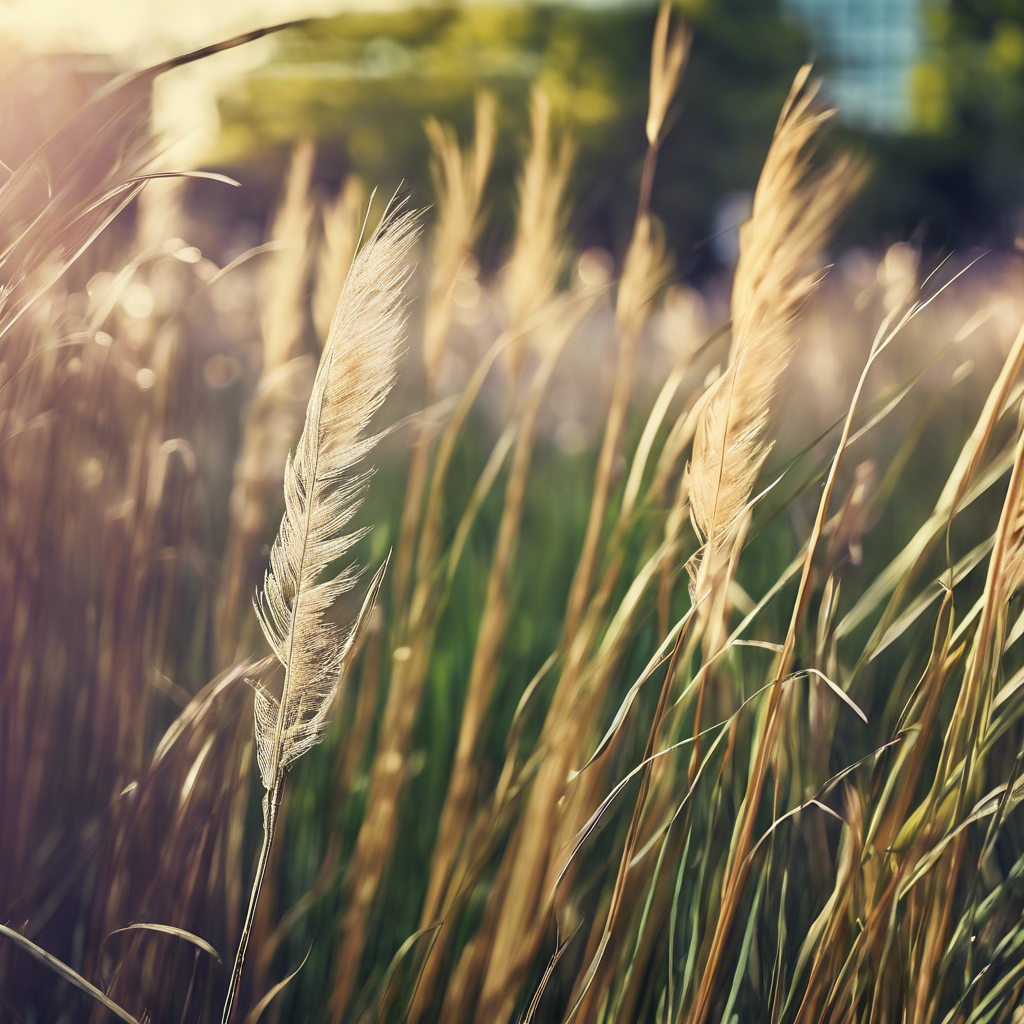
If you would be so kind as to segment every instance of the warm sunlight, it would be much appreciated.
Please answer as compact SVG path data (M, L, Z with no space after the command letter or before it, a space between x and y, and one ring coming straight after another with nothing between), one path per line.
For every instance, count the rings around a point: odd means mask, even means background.
M0 1024L734 1024L1024 1024L1024 0L0 0Z

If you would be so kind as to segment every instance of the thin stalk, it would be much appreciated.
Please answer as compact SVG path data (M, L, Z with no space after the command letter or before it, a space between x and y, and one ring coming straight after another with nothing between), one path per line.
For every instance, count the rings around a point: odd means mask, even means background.
M248 942L252 929L258 900L268 864L281 802L283 795L286 773L281 773L273 789L265 798L267 802L264 818L264 836L246 915L223 1009L221 1024L229 1024L243 968Z

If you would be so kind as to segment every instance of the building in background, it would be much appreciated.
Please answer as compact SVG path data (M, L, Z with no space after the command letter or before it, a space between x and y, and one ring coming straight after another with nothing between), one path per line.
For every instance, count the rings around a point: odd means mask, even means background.
M910 128L913 113L911 87L913 68L921 58L924 37L923 8L927 0L783 0L783 8L805 25L818 52L817 56L826 68L826 90L831 101L836 104L844 120L859 127L876 130L898 132Z

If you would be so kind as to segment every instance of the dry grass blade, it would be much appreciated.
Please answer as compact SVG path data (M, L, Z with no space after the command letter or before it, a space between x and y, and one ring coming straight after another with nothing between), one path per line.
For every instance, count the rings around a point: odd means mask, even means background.
M24 936L5 925L0 924L0 936L7 938L27 953L47 966L60 976L87 994L129 1024L140 1024L135 1018L75 971Z
M936 777L936 787L951 781L954 766L961 764L961 781L955 813L958 818L967 794L978 753L975 738L987 732L998 674L996 669L1005 634L1005 607L1018 583L1022 559L1020 529L1021 506L1024 501L1024 433L1018 439L1010 482L999 520L987 572L984 596L979 621L965 675L945 740L942 758Z
M685 625L677 636L663 682L643 757L640 789L626 836L599 944L584 974L578 979L571 1008L566 1016L566 1024L575 1017L587 998L599 970L624 900L628 874L639 834L650 783L651 765L663 717L668 704L668 697L674 679L677 660L682 650L687 631Z
M509 578L519 535L541 403L559 357L591 304L578 303L573 315L562 316L523 403L505 497L471 669L455 757L441 819L421 922L422 926L441 915L445 894L453 883L453 873L467 829L477 783L475 766L477 751L497 677L509 613ZM423 992L428 992L433 973L444 950L444 934L434 944L424 974Z
M311 946L297 968L266 992L246 1017L245 1024L255 1024L269 1005L276 997L298 974L302 969L312 950Z
M404 785L412 731L429 668L433 633L441 602L435 568L442 549L445 486L462 429L489 373L501 353L512 342L514 334L506 331L488 350L468 382L440 438L427 492L425 512L416 550L416 582L406 620L400 623L400 636L408 641L394 659L381 734L370 774L367 809L348 870L352 897L342 919L331 1003L332 1021L341 1021L355 986L359 961L363 951L372 905L396 839L400 797Z
M151 773L165 759L176 744L183 740L191 729L206 716L218 700L230 689L241 685L247 677L261 675L269 663L269 658L260 662L254 661L245 661L224 672L200 691L179 714L168 728L155 747L150 765Z
M223 963L222 958L211 944L195 934L184 929L168 925L145 922L138 922L111 931L110 936L135 930L143 930L177 937L191 943L199 949L214 957L218 963Z
M626 257L616 303L616 318L620 343L614 387L596 470L590 512L579 562L568 600L564 632L567 644L575 636L590 596L608 504L615 460L625 426L639 341L649 314L652 296L669 275L669 265L663 240L649 214L640 210Z
M384 567L377 572L355 623L347 629L324 620L335 600L354 585L355 573L350 567L335 578L323 580L324 573L351 548L360 534L342 532L356 512L365 478L354 471L376 440L364 434L392 385L404 326L403 285L409 273L408 257L417 232L417 214L398 212L384 219L355 261L347 279L318 370L298 447L285 468L285 512L257 608L262 630L285 671L280 698L258 685L255 697L255 730L258 766L267 793L264 799L265 838L223 1014L225 1024L229 1021L289 766L322 737L352 645L362 629L381 583Z
M310 243L316 210L310 196L310 191L316 152L312 142L307 139L296 144L285 181L283 197L270 231L270 240L281 246L264 262L260 291L265 297L262 313L264 372L271 372L300 354L307 320L306 311L307 284L310 266Z
M618 577L622 536L617 524L609 545L613 558L595 597L590 598L608 506L617 451L623 439L639 343L650 312L651 299L670 274L670 263L662 237L649 212L651 193L667 108L679 85L691 41L684 25L678 25L669 44L668 35L670 12L667 2L659 11L652 48L651 90L647 125L648 147L644 162L633 232L626 255L616 303L616 322L619 338L619 353L613 392L593 485L593 495L582 549L567 603L563 642L574 660L589 644L585 633L593 633ZM614 640L623 633L615 627L630 618L630 607L645 587L641 570L611 622L594 666L593 694L600 694L622 649ZM561 825L561 839L567 839L597 799L600 782L592 774L583 781L574 806ZM614 921L619 890L618 881L608 913L609 928ZM576 741L585 743L590 724L580 723ZM566 694L576 687L572 672L562 681ZM621 514L628 519L625 507L632 499L624 497ZM568 860L558 873L560 878L569 867ZM586 749L582 747L575 756L582 758ZM581 628L586 613L589 622Z
M1001 604L1005 603L1024 583L1024 499L1021 494L1019 481L1020 469L1019 465L1020 453L1015 463L1004 511L1005 521L996 535L1005 546L999 571L998 581L995 585L999 594L993 599Z
M767 454L765 435L771 397L793 351L788 331L793 317L819 277L803 269L823 242L857 179L850 162L839 160L807 182L805 148L829 113L813 108L814 88L804 91L810 69L805 67L798 75L782 112L756 193L752 218L741 230L741 254L732 296L733 336L729 370L711 392L695 437L690 499L692 520L707 547L698 567L690 566L693 593L697 598L730 559L723 541L745 508L759 470ZM703 1024L710 1010L712 996L720 980L718 970L748 870L746 859L769 757L777 738L779 687L774 686L730 860L706 968L691 1018L697 1024ZM821 533L838 463L849 436L851 419L868 368L891 337L882 327L854 396L810 541L791 623L775 679L787 674L817 538ZM694 732L699 736L699 715Z
M423 326L423 355L428 402L436 398L438 377L451 324L453 291L459 276L477 241L482 224L481 204L493 156L496 134L496 101L491 93L480 93L476 99L474 143L464 152L459 146L454 129L431 118L426 122L426 131L432 150L431 168L437 200L437 218L432 247L433 264ZM396 604L404 605L426 488L429 454L428 431L423 427L418 433L409 472L393 579Z

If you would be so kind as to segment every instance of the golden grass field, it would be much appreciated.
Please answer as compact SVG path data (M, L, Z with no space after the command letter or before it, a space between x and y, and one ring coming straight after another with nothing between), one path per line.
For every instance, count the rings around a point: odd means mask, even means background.
M653 209L658 154L685 71L690 35L664 5L653 36L647 143L631 240L609 264L570 237L574 142L537 88L518 183L518 225L502 271L493 278L474 257L487 218L497 99L481 93L471 140L429 120L433 178L390 200L351 176L336 196L312 186L313 143L297 144L265 241L220 266L189 242L182 180L159 175L136 119L140 76L110 86L91 101L89 134L70 122L0 186L0 1020L21 1021L373 1021L978 1024L1017 1021L1024 982L1024 669L1020 588L1024 580L1024 273L1016 254L934 260L903 243L826 258L838 218L854 216L863 169L854 159L813 155L828 116L808 68L797 76L764 161L728 295L699 295L678 276Z

